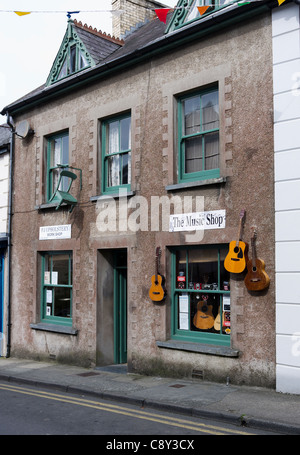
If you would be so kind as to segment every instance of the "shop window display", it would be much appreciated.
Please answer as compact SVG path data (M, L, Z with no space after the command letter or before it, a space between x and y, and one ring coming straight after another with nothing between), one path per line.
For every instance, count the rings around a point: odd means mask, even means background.
M228 247L223 245L198 248L191 248L177 249L174 253L174 262L175 262L173 283L174 289L173 321L174 325L173 335L182 338L205 339L207 334L207 342L217 340L217 343L228 344L227 339L229 339L231 329L230 324L230 274L224 269L224 260L228 251Z

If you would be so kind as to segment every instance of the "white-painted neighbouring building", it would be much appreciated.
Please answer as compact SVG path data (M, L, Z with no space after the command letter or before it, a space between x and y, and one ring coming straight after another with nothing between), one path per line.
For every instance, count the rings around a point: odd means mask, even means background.
M294 2L274 9L272 18L273 34L273 79L274 101L274 144L275 166L275 240L276 262L276 388L279 392L300 394L300 19L300 6Z

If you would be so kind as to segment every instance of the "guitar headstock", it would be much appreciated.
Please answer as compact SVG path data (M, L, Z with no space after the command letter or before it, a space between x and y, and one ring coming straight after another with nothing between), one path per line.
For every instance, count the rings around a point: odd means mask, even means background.
M159 257L161 254L161 247L157 247L156 250L156 257Z
M252 237L250 237L254 240L256 239L257 235L257 233L256 226L252 226L251 229L252 233Z
M242 209L240 212L240 219L242 220L244 218L246 210L245 212L245 209Z

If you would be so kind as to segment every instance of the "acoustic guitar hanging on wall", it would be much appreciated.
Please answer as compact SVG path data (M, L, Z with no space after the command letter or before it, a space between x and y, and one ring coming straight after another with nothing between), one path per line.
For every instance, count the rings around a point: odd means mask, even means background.
M246 287L249 291L260 291L266 289L269 285L270 281L269 277L265 271L265 262L261 259L257 258L256 249L256 241L257 233L255 228L253 226L252 231L253 231L251 239L252 259L247 261L247 273L244 280Z
M231 241L229 245L229 251L225 259L224 264L225 269L230 272L235 273L239 273L243 272L246 267L247 260L248 244L240 239L242 238L243 221L245 214L244 208L240 213L240 217L238 237L236 241Z
M149 295L152 301L157 302L163 301L166 295L165 283L165 279L163 275L160 274L160 264L161 248L157 246L156 251L156 266L155 275L152 276L151 281L151 286L149 291Z

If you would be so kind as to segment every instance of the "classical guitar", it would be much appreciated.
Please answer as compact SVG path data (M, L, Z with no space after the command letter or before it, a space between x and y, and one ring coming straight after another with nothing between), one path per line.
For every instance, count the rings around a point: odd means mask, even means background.
M155 275L152 276L151 281L151 286L149 291L149 295L152 301L159 302L165 299L166 293L165 286L164 288L165 281L164 277L159 273L160 258L161 252L161 248L157 246L156 253L156 268Z
M265 262L261 259L257 258L256 249L256 240L257 234L255 229L253 227L253 233L251 239L252 259L247 261L247 273L244 280L246 286L249 291L260 291L266 289L269 285L270 281L269 277L265 271Z
M241 241L243 224L243 220L245 215L245 210L241 210L240 215L239 230L238 237L236 241L231 241L229 245L229 251L225 259L224 264L225 269L230 272L235 273L239 273L243 272L246 266L247 261L248 243Z
M194 314L193 322L194 326L198 328L199 329L206 330L211 329L214 325L215 318L214 317L212 311L212 305L208 305L207 302L208 296L202 296L202 300L197 304L197 311L195 315Z

